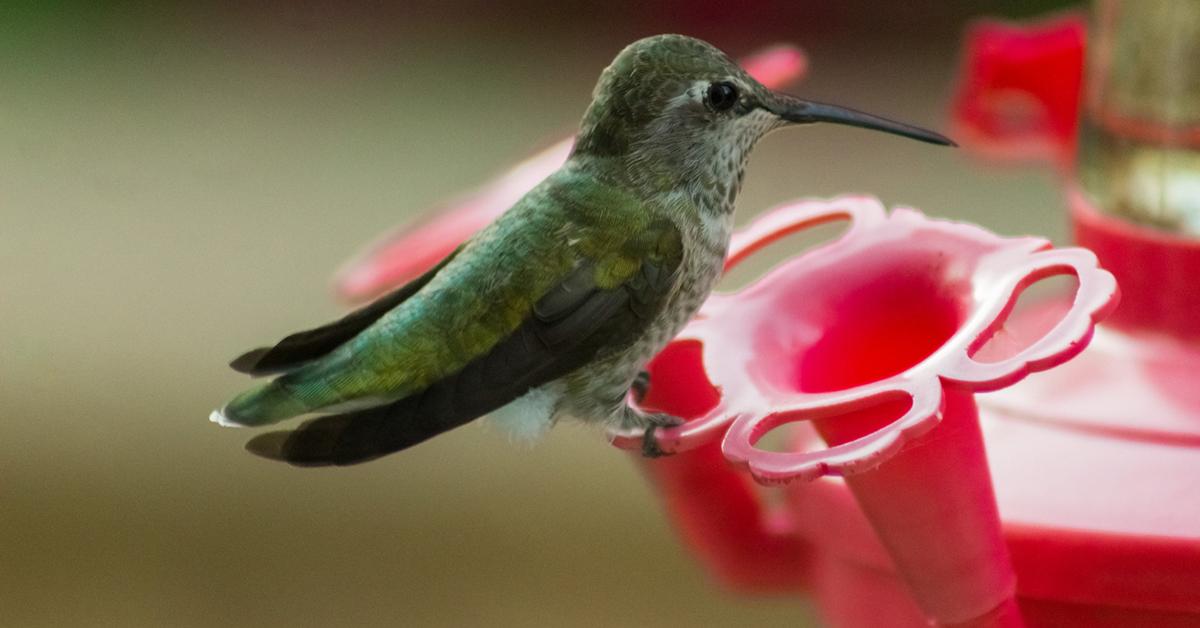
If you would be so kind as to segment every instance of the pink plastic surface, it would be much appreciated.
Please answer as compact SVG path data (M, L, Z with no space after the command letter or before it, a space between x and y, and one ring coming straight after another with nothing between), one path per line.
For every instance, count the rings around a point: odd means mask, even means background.
M424 218L395 230L346 263L334 279L339 296L349 301L361 301L375 297L418 276L442 259L473 234L492 222L538 183L561 166L569 154L575 138L571 137L562 140L534 155L480 188L429 212ZM769 88L781 87L797 80L807 71L807 58L801 50L791 45L782 44L763 49L743 60L746 71Z
M1114 314L1111 323L1125 329L1158 332L1193 341L1200 340L1200 282L1196 273L1200 267L1200 240L1133 224L1101 212L1090 204L1081 190L1071 184L1066 187L1076 242L1096 252L1118 279L1128 298Z
M905 207L888 214L875 198L847 196L832 200L794 203L766 213L735 236L725 268L732 268L754 251L789 234L830 221L850 220L850 227L838 240L791 259L740 293L712 295L675 343L700 345L709 382L723 392L714 406L694 421L656 433L663 452L681 451L723 436L725 453L733 460L746 465L760 482L775 483L826 475L843 475L870 468L937 423L943 382L979 391L998 388L1069 359L1085 346L1093 326L1115 303L1116 285L1109 273L1098 270L1094 255L1082 249L1053 249L1041 238L1001 238L972 225L930 220ZM1076 276L1080 283L1071 310L1041 337L1016 351L994 352L985 361L975 357L1003 325L1008 312L1025 286L1057 273ZM822 452L774 453L753 447L764 433L785 422L822 418L843 442L850 428L834 427L828 417L884 405L902 410L880 427ZM615 434L614 444L632 449L640 446L640 433Z
M999 510L1002 535L1016 580L1016 598L965 625L1005 625L1020 616L1029 626L1078 627L1200 626L1200 471L1200 346L1165 335L1132 334L1115 329L1098 333L1092 347L1075 358L1015 386L980 397L982 435ZM988 526L938 527L922 541L920 517L953 502L938 499L905 509L889 521L873 516L853 483L862 474L847 478L829 477L787 485L789 507L781 513L749 501L751 517L739 517L740 531L722 540L716 533L706 538L707 551L697 553L713 570L744 575L739 588L779 589L743 574L780 572L780 564L763 562L762 539L788 529L808 550L797 554L792 579L780 579L779 584L811 592L831 626L877 626L884 616L890 626L924 626L930 611L904 562L929 556L945 562L944 549ZM652 365L652 386L645 404L666 410L687 409L686 416L702 416L722 403L699 341L683 339L667 348ZM1073 299L1048 301L1011 314L1000 331L974 355L993 360L1029 350L1078 301L1078 291ZM689 545L696 542L688 527L710 516L718 522L727 516L725 494L691 486L670 498L675 519ZM732 485L743 476L707 451L704 457L683 450L655 473L684 472L712 483ZM820 212L790 221L771 213L740 236L734 261L796 224L814 224ZM801 421L787 446L790 451L816 452L822 440L821 421ZM926 438L934 439L966 412L952 412L956 387L947 387L945 421ZM898 500L924 482L924 466L890 488ZM939 596L963 599L963 592L951 592L945 584L963 585L959 576L925 582ZM680 449L717 438L699 430ZM949 474L969 475L971 467L955 467ZM879 469L904 460L911 447ZM922 450L946 444L932 439ZM663 461L643 463L653 470ZM880 533L881 522L893 531Z
M1077 354L1090 338L1093 326L1116 302L1116 284L1089 252L1079 249L1050 249L1046 240L1001 238L971 225L930 220L907 208L887 214L878 201L865 197L846 197L827 202L809 201L782 207L759 218L735 237L727 268L786 234L836 219L851 220L850 228L835 241L793 258L741 292L712 295L697 318L652 366L652 387L644 405L695 417L683 426L657 432L662 450L683 452L721 439L725 457L748 470L760 483L773 484L840 475L924 615L946 625L1022 625L1014 602L1015 579L1002 536L972 393L1009 385L1034 370L1050 368ZM1013 305L1025 286L1054 274L1070 274L1079 280L1075 296L1038 338L1026 343L990 342L1002 329ZM794 421L810 421L829 447L807 446L772 452L755 446L767 431ZM725 506L719 496L693 493L668 502L686 502L694 511ZM618 446L639 447L640 433L623 433L613 439ZM675 468L713 464L684 453Z

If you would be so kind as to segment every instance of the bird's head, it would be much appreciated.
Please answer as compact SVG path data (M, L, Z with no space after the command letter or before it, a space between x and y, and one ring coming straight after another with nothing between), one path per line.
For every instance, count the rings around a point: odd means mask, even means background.
M575 154L618 158L635 173L662 179L694 173L720 180L722 173L740 174L746 157L756 141L774 129L797 124L831 122L887 132L935 144L954 145L950 140L934 132L842 107L809 101L768 89L751 77L725 54L706 42L680 35L660 35L640 40L626 47L602 73L582 123Z

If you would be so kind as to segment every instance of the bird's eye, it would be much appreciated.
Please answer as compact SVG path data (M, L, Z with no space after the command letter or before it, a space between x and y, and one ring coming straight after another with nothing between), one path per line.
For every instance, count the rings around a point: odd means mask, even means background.
M737 103L738 99L738 92L735 86L727 82L712 83L707 89L706 98L708 106L714 111L719 112L727 111Z

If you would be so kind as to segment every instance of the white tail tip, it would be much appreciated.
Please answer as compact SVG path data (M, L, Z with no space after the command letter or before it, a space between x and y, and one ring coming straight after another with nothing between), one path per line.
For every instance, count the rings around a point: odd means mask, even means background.
M225 416L221 410L214 410L209 417L210 421L223 427L244 427L243 425L230 420Z

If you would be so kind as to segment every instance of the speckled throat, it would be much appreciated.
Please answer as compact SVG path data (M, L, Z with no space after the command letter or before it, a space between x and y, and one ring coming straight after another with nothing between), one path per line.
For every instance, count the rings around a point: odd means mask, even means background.
M623 410L624 400L631 383L645 364L681 330L698 310L719 279L732 233L735 201L742 185L748 154L757 140L777 125L772 115L748 116L745 124L727 128L677 156L682 158L679 169L670 174L656 172L663 164L635 155L632 161L641 163L644 168L622 171L627 177L622 182L649 196L647 211L666 211L679 229L684 241L684 258L666 305L633 344L599 355L597 360L568 377L563 410L583 420L598 420L613 424L627 423L633 415ZM669 181L671 185L664 189L655 187ZM651 149L661 156L662 146Z

